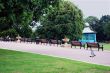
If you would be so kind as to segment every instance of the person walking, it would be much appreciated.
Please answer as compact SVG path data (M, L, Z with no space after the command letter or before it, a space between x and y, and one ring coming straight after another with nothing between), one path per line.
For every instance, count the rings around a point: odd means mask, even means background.
M91 54L90 58L91 57L92 57L96 56L93 50L91 49L93 48L90 48Z

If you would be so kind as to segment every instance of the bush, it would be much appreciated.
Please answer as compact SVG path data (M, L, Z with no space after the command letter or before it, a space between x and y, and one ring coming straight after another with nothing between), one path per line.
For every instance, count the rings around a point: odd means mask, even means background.
M10 30L6 30L0 33L0 36L3 37L9 36L9 37L13 38L17 37L18 34L15 29L8 29Z

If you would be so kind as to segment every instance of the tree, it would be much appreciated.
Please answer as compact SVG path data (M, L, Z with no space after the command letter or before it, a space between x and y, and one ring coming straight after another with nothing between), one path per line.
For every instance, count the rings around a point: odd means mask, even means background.
M54 6L58 4L59 0L0 0L0 32L10 29L14 28L18 33L19 34L21 34L17 31L22 31L19 29L23 28L25 28L21 26L26 26L26 24L29 29L29 23L30 25L31 21L36 20L34 21L39 21L40 15L41 17L44 13L44 9L51 5L52 6Z
M110 40L110 15L105 15L104 17L103 15L100 21L100 25L101 23L103 27L103 32L105 36L105 38L104 36L105 40Z
M27 25L23 25L19 32L21 37L27 38L31 37L32 33L32 31L31 27L30 27Z
M83 26L84 26L82 13L80 9L78 9L75 5L68 1L61 1L58 7L52 7L50 6L47 10L46 8L46 12L44 16L42 16L41 21L41 27L40 25L37 29L37 32L41 38L56 39L61 39L65 37L65 36L71 39L79 39L81 37L82 33Z
M108 22L104 27L104 32L107 36L107 39L110 40L110 21L108 21Z
M90 16L86 18L85 21L85 22L89 23L91 28L95 31L97 31L98 23L99 23L99 19L96 17L94 16Z
M85 21L89 23L93 30L96 31L97 35L97 41L105 41L109 39L110 38L109 35L109 27L110 15L105 15L101 17L99 21L98 18L93 16L90 16L85 19Z
M97 30L97 36L98 40L103 41L107 40L107 34L105 34L104 29L105 31L104 27L105 29L106 24L108 24L110 20L110 15L105 15L100 18Z
M11 28L13 29L9 29L2 32L0 32L0 37L5 37L9 36L9 37L13 38L17 37L18 34L15 29Z

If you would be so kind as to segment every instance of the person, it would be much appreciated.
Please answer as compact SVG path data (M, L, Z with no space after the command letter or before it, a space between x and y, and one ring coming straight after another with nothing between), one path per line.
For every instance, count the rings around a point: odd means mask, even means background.
M64 39L62 39L62 47L68 46L68 44L66 44L70 41L69 40L65 35Z
M91 54L90 58L91 57L92 57L96 56L93 50L91 49L93 48L90 48Z
M17 42L21 42L21 37L19 35L15 38L17 38Z

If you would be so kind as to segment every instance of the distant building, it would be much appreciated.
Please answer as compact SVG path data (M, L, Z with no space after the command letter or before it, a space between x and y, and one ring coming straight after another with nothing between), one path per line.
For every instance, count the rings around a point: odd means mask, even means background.
M90 28L88 23L85 23L85 27L82 33L83 33L82 38L80 41L84 43L89 42L96 42L96 32L95 32L92 30Z

